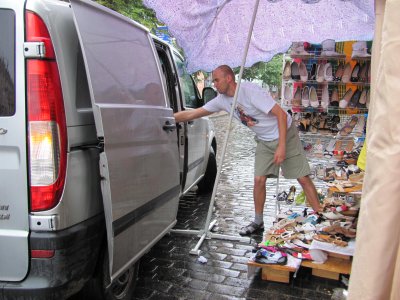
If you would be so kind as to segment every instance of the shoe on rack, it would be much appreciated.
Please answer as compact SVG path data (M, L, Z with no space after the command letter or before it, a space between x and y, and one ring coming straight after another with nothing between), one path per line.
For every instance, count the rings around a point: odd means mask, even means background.
M334 107L338 107L339 106L339 102L338 89L335 87L332 92L330 104L330 106Z
M289 85L287 83L284 88L284 105L288 106L291 105L291 99L292 101L291 97L292 93L291 95L291 89Z
M321 83L322 82L325 80L324 73L324 64L320 63L322 64L318 64L317 68L316 77L316 81Z
M291 64L291 78L294 80L300 80L299 65L298 66L297 62L293 61Z
M290 61L286 61L283 72L283 80L290 80L291 78L291 65Z
M351 59L360 58L370 57L371 55L367 53L367 45L366 41L356 41L352 46L352 52Z
M359 82L368 82L368 74L369 64L370 63L366 62L361 66L358 79Z
M333 81L333 71L331 63L326 63L324 66L323 72L324 78L324 80L329 82L332 81Z
M302 98L301 88L299 87L297 87L294 94L292 101L292 106L297 106L297 107L301 106Z
M346 83L350 82L352 71L352 69L350 63L346 63L344 67L344 69L341 81L344 83Z
M310 105L315 108L319 106L319 100L318 102L317 92L315 88L315 86L314 88L313 86L309 88L309 93Z
M340 56L341 54L335 51L335 40L331 39L326 39L328 40L324 40L321 44L322 44L322 47L321 56Z
M327 84L323 87L322 91L321 102L321 107L325 109L328 107L330 102L329 97L328 85Z
M308 74L306 66L303 62L300 62L299 66L299 70L300 80L304 82L306 82L308 79Z
M344 66L341 62L337 67L333 80L336 81L341 81L344 71Z
M354 92L353 91L350 87L346 92L342 99L339 102L339 107L341 108L345 108L347 107L349 103L352 98Z
M303 132L305 132L309 131L311 120L311 115L310 113L306 113L306 115L302 117L299 123L298 129Z
M362 136L364 133L365 124L366 122L365 117L364 115L360 115L358 118L358 121L353 130L354 134L357 136Z
M240 229L239 234L243 236L244 235L249 235L262 230L264 229L264 223L258 224L254 222L251 222L250 224Z
M293 56L310 56L313 54L311 54L305 50L304 46L304 42L293 42L291 48L290 55Z
M309 80L316 80L317 64L315 63L313 63L311 69L311 71L309 73Z
M302 91L302 96L301 103L303 107L307 107L310 106L309 89L309 87L307 86L305 86Z
M358 88L353 95L349 103L348 102L348 107L353 108L357 107L358 105L361 94L361 92Z
M357 82L359 81L360 65L358 62L353 68L352 73L351 71L351 76L350 81L353 82Z

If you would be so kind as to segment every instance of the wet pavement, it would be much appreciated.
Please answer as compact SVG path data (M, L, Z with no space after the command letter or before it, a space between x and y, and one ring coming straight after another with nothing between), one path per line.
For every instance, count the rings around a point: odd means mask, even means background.
M260 271L253 278L247 279L247 262L252 253L253 245L262 240L262 233L252 236L251 242L247 243L213 238L205 240L200 248L202 256L208 260L205 264L198 263L198 256L189 254L199 240L197 236L172 233L163 238L142 258L137 286L133 299L331 299L334 289L346 287L340 281L325 279L313 276L310 269L301 268L295 279L291 278L290 284L262 281ZM253 163L255 147L254 134L245 127L234 120L216 196L212 220L218 220L212 232L238 237L238 229L253 219L254 214L252 197L253 175ZM211 195L200 197L193 191L180 200L176 229L203 230L206 221ZM267 200L264 216L266 227L271 226L276 214L275 206L276 180L272 179L267 182ZM227 129L228 115L219 115L211 118L215 126L218 145L217 158L219 163ZM302 191L296 180L286 180L280 177L279 191L286 190L292 185L297 186L297 191ZM289 205L283 204L280 208L288 210ZM323 189L323 184L315 182L317 187ZM301 211L303 207L291 207L292 209ZM313 165L319 162L309 161Z

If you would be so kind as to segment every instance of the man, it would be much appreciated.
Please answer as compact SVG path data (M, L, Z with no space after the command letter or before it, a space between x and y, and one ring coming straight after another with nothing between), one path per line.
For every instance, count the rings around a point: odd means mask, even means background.
M234 115L241 122L255 132L257 144L255 159L255 172L253 193L255 208L255 220L240 230L240 235L248 235L264 228L263 213L266 196L266 178L276 178L279 174L279 168L281 167L285 178L298 180L303 189L308 200L314 211L318 212L322 210L314 184L309 177L310 171L296 128L292 122L291 116L286 112L274 101L270 95L257 85L244 82L240 88ZM174 115L177 122L185 122L223 110L229 112L232 104L237 84L232 69L226 65L221 65L212 72L214 87L220 92L218 96L200 108L179 112Z

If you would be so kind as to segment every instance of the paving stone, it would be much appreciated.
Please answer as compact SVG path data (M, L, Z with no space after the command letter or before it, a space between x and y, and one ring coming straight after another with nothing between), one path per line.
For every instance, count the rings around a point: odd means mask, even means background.
M215 274L210 274L202 272L193 271L189 271L188 274L189 277L192 278L196 279L203 280L210 282L220 283L224 281L226 277L221 275Z
M248 270L247 264L238 264L236 263L232 265L231 269L240 271L248 273L247 272L247 268Z
M207 288L207 290L213 293L215 293L227 296L232 296L239 297L243 296L246 292L246 289L241 287L234 287L227 285L222 284L210 283Z

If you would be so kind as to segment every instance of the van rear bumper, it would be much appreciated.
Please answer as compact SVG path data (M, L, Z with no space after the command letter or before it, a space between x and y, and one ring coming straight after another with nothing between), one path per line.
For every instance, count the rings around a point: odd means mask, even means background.
M30 268L26 278L20 282L0 282L0 299L55 299L59 300L67 298L81 289L86 282L92 275L95 269L102 242L105 236L105 228L103 215L99 215L79 224L58 232L31 232L30 237L30 250L55 250L55 254L52 258L40 259L30 259Z

